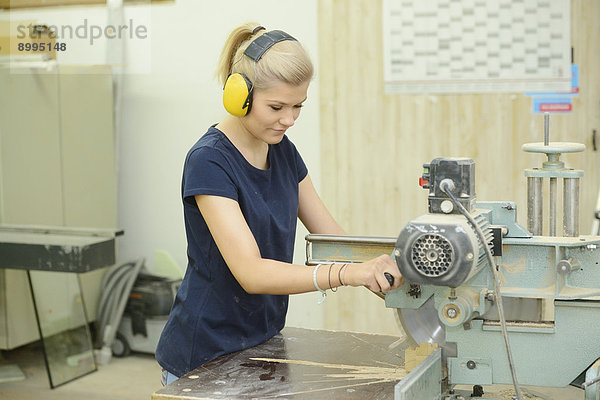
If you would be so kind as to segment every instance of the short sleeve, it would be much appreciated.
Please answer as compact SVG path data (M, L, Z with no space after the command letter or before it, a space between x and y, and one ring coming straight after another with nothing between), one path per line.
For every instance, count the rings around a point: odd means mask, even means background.
M290 147L291 153L292 151L292 156L295 161L295 166L297 175L298 183L302 181L308 174L308 170L300 154L297 150L294 144L286 137L286 140Z
M212 195L231 198L237 201L238 197L237 187L234 182L231 166L225 157L216 149L209 147L200 147L191 150L186 159L183 174L183 185L182 190L183 198L199 195Z
M296 160L296 165L298 176L298 182L300 182L307 176L308 172L308 170L302 158L298 152L297 154L298 156Z

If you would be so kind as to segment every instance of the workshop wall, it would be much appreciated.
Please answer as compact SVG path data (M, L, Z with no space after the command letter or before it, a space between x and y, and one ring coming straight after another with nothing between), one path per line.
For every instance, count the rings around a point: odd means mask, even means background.
M186 244L180 195L181 175L185 154L210 125L219 122L225 115L222 103L222 85L213 77L218 57L229 32L239 24L249 21L259 22L269 29L284 29L303 43L316 66L318 65L318 45L316 25L316 0L303 2L301 7L291 0L251 2L236 0L229 0L226 7L217 2L178 0L172 5L152 6L152 20L151 73L141 75L125 75L123 79L122 124L120 135L120 154L119 219L125 231L121 255L127 259L144 255L152 266L154 249L168 250L183 269L187 265ZM308 99L295 127L290 131L289 136L301 153L311 173L316 179L316 186L320 184L318 85L318 76L309 89ZM316 307L318 296L314 293L292 296L287 321L289 325L311 328L322 328L322 310ZM297 237L295 263L304 264L304 237L307 232L299 222ZM132 48L127 54L134 59L138 56Z
M126 261L144 256L152 268L154 250L167 250L183 269L187 263L180 193L181 172L184 154L206 128L224 117L220 98L222 89L213 76L218 54L229 31L239 23L255 20L270 28L283 28L302 41L319 69L303 111L290 136L301 152L316 185L331 211L350 234L396 236L407 221L426 212L426 192L417 186L422 164L437 156L467 156L477 160L477 198L484 200L512 200L518 202L520 222L525 222L526 189L522 169L540 165L544 156L523 154L520 149L523 143L542 140L543 117L531 113L531 99L519 93L491 95L384 95L383 87L381 0L304 1L301 5L291 0L253 2L230 0L225 8L218 2L179 0L169 4L125 6L125 20L149 17L149 41L139 48L129 42L124 52L129 68L119 81L116 136L118 163L118 227L126 230L119 242L119 261ZM574 100L572 114L551 116L551 140L586 143L586 153L563 157L571 167L585 169L581 194L581 232L589 231L600 180L598 153L592 150L592 130L600 128L600 25L594 17L600 14L600 0L572 0L572 38L576 63L581 66L580 93ZM315 293L292 297L287 324L301 327L400 334L393 310L386 310L381 300L364 289L343 288L320 307ZM57 25L78 24L85 19L102 25L106 19L106 7L103 6L14 10L12 17ZM70 63L106 63L107 42L100 40L91 47L82 46L68 55ZM299 226L295 263L304 264L304 228Z
M154 250L166 250L183 270L187 264L186 244L180 195L181 175L185 153L210 125L219 121L226 115L221 102L222 87L214 77L217 59L228 34L235 26L248 21L259 22L269 29L284 29L302 41L318 69L317 0L303 1L301 5L291 0L268 0L257 2L231 0L224 6L221 2L178 0L173 3L147 5L141 4L125 6L123 19L126 23L143 24L147 28L148 39L124 42L124 74L116 79L116 133L118 185L118 226L126 232L118 240L118 262L125 262L145 256L149 269L154 268ZM318 75L310 87L301 118L288 134L303 156L318 189L320 182L319 99ZM0 12L0 20L33 20L47 25L76 27L85 24L107 26L107 6L78 6L38 8ZM91 45L85 40L68 42L69 51L58 55L58 62L73 65L107 64L111 45L106 38L99 38ZM322 308L317 306L318 294L309 293L291 297L288 324L310 328L322 328ZM299 223L295 262L304 265L304 237L307 231Z
M358 235L395 237L408 221L426 212L426 192L417 185L423 164L438 156L462 156L476 159L476 196L481 200L510 200L518 202L520 223L526 226L526 182L522 169L540 166L546 156L525 154L520 150L523 143L543 141L543 117L532 113L531 99L523 94L439 95L407 95L385 94L383 89L382 0L347 0L343 1L318 1L319 34L322 180L322 195L327 205L349 234ZM586 152L562 157L568 166L585 170L581 188L580 233L590 233L594 207L600 185L600 155L592 147L592 132L600 130L600 44L599 1L572 0L571 10L574 62L580 65L580 94L573 102L573 112L561 115L553 114L550 119L550 141L567 141L585 143ZM398 334L399 330L394 311L386 309L380 299L367 291L342 288L336 295L329 296L323 325L329 329Z

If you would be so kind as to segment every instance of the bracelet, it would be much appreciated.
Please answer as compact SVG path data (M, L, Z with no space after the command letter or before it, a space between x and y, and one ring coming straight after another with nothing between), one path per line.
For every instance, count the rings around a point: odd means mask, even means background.
M314 268L313 273L313 282L315 287L318 291L322 293L322 299L318 301L319 305L323 303L326 299L327 295L325 290L321 289L318 285L317 280L317 273L318 269L323 265L319 264Z
M343 269L344 269L347 264L344 264L338 271L338 279L341 285L344 286L345 286L345 285L342 279L341 273Z
M341 275L341 282L344 287L345 285L345 273L347 268L349 264L345 264L342 268Z
M335 291L333 287L332 288L331 279L331 270L334 264L332 264L329 266L328 277L328 281L330 288L331 291L333 292L337 292L337 288L336 286Z

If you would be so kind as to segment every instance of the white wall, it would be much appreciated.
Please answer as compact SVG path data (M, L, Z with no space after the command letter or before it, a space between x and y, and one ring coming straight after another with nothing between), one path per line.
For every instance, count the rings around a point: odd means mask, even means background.
M290 0L253 2L234 0L224 6L217 2L177 0L174 6L152 7L152 72L147 75L126 75L124 82L123 117L121 137L119 218L126 232L121 254L125 258L134 258L144 254L150 260L155 249L167 249L181 266L186 266L186 249L180 193L181 172L185 154L210 124L218 122L224 115L221 100L222 86L213 78L217 59L226 38L232 28L246 21L257 21L269 29L283 29L301 41L317 65L316 1L303 2L301 6ZM298 147L318 185L320 172L319 157L318 76L309 89L309 98L296 125L288 134ZM303 303L314 298L314 294L292 298L288 324L321 327L320 311L315 306L311 316ZM303 234L299 234L295 262L304 263ZM131 49L127 54L136 57Z
M176 0L173 4L126 6L122 21L146 26L147 38L123 41L126 66L121 79L121 97L119 101L117 130L119 183L118 192L119 224L126 234L119 239L119 260L123 262L145 256L148 267L153 268L154 250L167 250L183 269L186 265L186 245L180 191L182 165L187 151L211 124L218 122L224 115L221 100L221 87L214 77L216 62L223 44L230 30L243 22L257 21L269 29L283 29L304 43L318 70L317 1L267 0L256 2L233 0L226 2ZM320 183L318 77L316 75L300 118L289 134L303 156L318 189ZM48 25L81 25L85 22L105 27L107 23L107 7L63 7L10 12L10 19L32 19ZM101 37L90 46L89 39L62 39L68 43L68 50L59 56L59 62L67 64L106 63L106 51L114 51L115 43ZM322 326L322 310L316 306L317 294L293 296L288 321L291 325L318 328ZM304 264L304 228L300 227L295 262ZM6 13L0 13L0 18L6 19Z

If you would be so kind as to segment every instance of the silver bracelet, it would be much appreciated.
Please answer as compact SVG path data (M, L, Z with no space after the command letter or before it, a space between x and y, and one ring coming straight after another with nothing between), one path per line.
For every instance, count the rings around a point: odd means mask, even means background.
M345 287L345 273L347 268L349 264L344 264L344 265L341 270L341 276L340 281L343 287L344 285Z
M322 293L322 299L318 301L319 305L323 303L326 299L327 295L326 291L322 289L318 286L317 279L317 273L318 269L323 265L319 264L314 268L313 273L313 282L315 287L318 291Z

